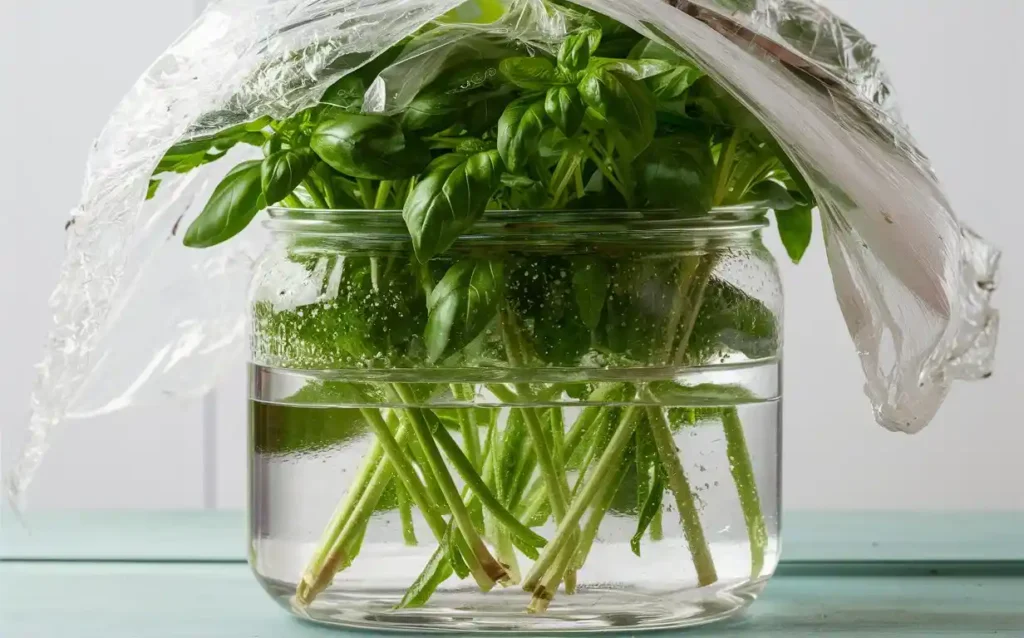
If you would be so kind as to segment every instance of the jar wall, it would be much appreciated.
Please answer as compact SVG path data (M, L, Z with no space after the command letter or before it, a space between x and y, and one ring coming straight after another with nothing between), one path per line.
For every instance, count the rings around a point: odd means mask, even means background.
M610 233L575 234L572 241L500 240L461 246L421 267L404 245L353 242L338 233L301 240L286 232L258 270L253 298L251 386L251 562L260 581L276 600L297 615L325 623L429 631L544 631L668 627L707 622L736 612L756 597L778 562L781 290L773 261L750 226L644 242L609 240Z

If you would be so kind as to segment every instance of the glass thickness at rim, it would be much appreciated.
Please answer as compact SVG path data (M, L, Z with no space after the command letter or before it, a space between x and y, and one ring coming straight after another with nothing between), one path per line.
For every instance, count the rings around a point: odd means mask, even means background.
M461 237L459 241L488 240L529 240L567 238L578 240L591 238L610 239L715 239L750 235L768 226L767 209L736 206L717 208L702 214L690 214L670 210L490 210ZM272 232L293 235L349 237L356 236L404 240L410 237L400 210L333 210L272 207L269 211L270 219L263 224Z

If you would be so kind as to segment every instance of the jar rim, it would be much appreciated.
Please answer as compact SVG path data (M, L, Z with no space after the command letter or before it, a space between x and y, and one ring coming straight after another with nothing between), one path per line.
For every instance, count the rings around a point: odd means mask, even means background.
M754 233L768 226L767 209L763 206L736 205L717 207L707 212L696 214L667 209L628 209L488 210L463 236L490 237L571 235L577 237L595 235L665 233L710 236ZM400 209L318 209L271 207L264 226L273 232L295 235L343 236L362 235L408 237L408 231Z

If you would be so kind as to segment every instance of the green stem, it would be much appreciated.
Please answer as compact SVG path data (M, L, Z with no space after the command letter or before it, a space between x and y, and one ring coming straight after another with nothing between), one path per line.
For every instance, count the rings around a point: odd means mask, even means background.
M329 577L331 581L338 570L327 564L331 562L338 566L345 560L339 557L331 557L331 551L335 546L363 493L368 490L377 469L383 466L383 449L379 441L375 441L366 456L349 490L341 501L326 528L320 542L318 551L313 557L307 567L296 593L297 600L302 604L308 604L316 596L311 591L328 585L330 580L322 584L326 572L331 572Z
M467 455L473 466L478 469L482 468L480 444L478 431L479 425L476 421L475 409L472 407L473 391L458 384L451 384L451 390L454 398L459 401L471 403L469 408L457 410L457 415L463 440Z
M315 206L321 210L325 210L330 208L324 196L315 185L312 180L307 178L302 182L308 193L313 201Z
M366 209L374 209L375 193L373 183L371 180L363 178L357 178L357 183L361 200L363 205Z
M411 497L423 514L428 524L438 540L443 537L445 530L445 523L433 501L429 497L426 489L421 482L411 462L403 450L403 445L398 442L377 410L361 406L360 411L370 425L382 446L386 456L393 466L397 474Z
M698 576L698 584L703 587L717 582L717 575L712 554L706 538L694 496L680 459L672 434L670 426L662 409L651 406L647 408L648 416L658 453L666 472L669 486L674 498L684 533Z
M397 493L399 509L403 532L403 538L407 546L418 546L418 541L415 532L414 524L410 499L408 494L404 487L396 484L395 488Z
M306 208L305 204L294 194L290 194L284 198L283 203L287 206L291 208Z
M751 550L751 579L757 579L763 571L768 540L768 536L764 516L761 508L756 479L742 424L736 408L728 408L723 411L722 417L727 446L727 454L733 478L738 490L739 499L746 523Z
M681 333L679 344L675 352L674 364L680 365L684 363L688 348L689 342L698 319L705 295L718 261L717 255L705 255L699 258L700 262L693 276L694 282L690 284L687 304L689 311L686 317Z
M672 350L689 296L689 292L693 284L694 275L700 267L702 257L689 255L680 261L677 286L670 309L663 344L663 348L657 361L667 363L672 360ZM688 336L683 342L684 348L689 339Z
M506 526L507 530L534 547L540 547L546 544L546 539L526 527L499 502L488 488L483 480L476 471L457 443L443 427L437 427L434 436L468 487L474 493L488 511Z
M555 536L550 540L524 580L523 588L528 591L534 591L547 570L555 564L560 554L579 533L577 528L579 521L600 491L606 477L617 468L635 428L640 409L636 406L630 406L624 410L618 426L596 466L592 477L587 483L561 519Z
M408 449L413 460L423 477L429 477L431 472L426 456L421 447L415 440L410 440ZM430 481L426 481L426 490L431 500L442 514L446 514L450 513L442 493L436 482Z
M373 208L380 210L385 208L390 191L392 186L392 182L387 180L381 181L375 197Z
M659 509L655 514L650 527L650 539L653 541L659 541L663 540L663 510Z
M508 576L504 569L491 555L476 529L470 515L446 466L429 427L418 408L410 408L400 411L406 418L427 457L433 478L441 490L462 536L468 543L476 564L470 564L470 568L479 586L485 591L493 587L494 583L506 580ZM396 383L391 385L389 389L401 403L411 406L417 403L414 393L405 385Z
M718 161L716 168L715 188L712 202L714 206L719 206L725 203L729 195L729 184L731 180L732 171L739 144L744 134L743 129L736 129L724 147Z
M596 154L593 150L586 145L584 145L583 149L588 158L593 162L601 172L604 178L624 196L622 197L628 197L625 187L620 183L600 158Z
M624 461L617 472L605 477L606 484L595 501L595 505L583 529L581 541L577 549L575 565L582 567L589 555L602 521L608 510L626 475L626 462L624 454Z

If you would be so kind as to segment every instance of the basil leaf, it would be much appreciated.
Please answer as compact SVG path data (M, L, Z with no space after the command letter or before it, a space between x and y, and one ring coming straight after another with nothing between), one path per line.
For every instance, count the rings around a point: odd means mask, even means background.
M656 139L637 160L638 188L651 207L675 209L702 213L712 209L713 185L716 168L710 147L710 139L699 135L675 135Z
M641 556L640 547L644 535L662 506L665 489L665 481L663 465L660 461L653 435L650 430L649 422L645 417L643 426L637 429L635 435L635 458L637 477L637 501L639 510L636 531L630 542L631 548L635 555Z
M560 256L530 256L516 262L508 276L506 295L511 309L523 331L527 348L534 351L536 356L551 366L577 366L581 357L591 348L591 331L583 321L575 295L572 275L574 269L568 259Z
M599 47L602 34L600 30L594 29L584 29L567 37L560 47L557 57L558 66L567 71L582 71L589 65L591 56Z
M573 284L576 300L582 320L592 331L599 326L611 281L609 270L605 261L595 257L581 257L573 260Z
M187 230L184 239L184 244L189 247L200 248L211 247L227 240L244 230L259 211L265 207L262 190L261 174L262 161L249 161L240 164L232 170L216 188L203 211Z
M780 326L775 312L759 300L747 294L735 286L718 279L712 279L707 288L701 309L693 328L686 354L687 362L699 364L721 356L724 349L739 352L752 359L761 359L777 356L781 342Z
M659 402L668 405L678 405L694 407L708 405L714 406L724 403L744 403L758 401L757 396L745 387L738 385L708 383L695 385L686 385L670 381L654 381L649 386L650 391L658 398Z
M222 158L230 149L239 144L246 144L259 147L265 143L266 138L261 131L273 121L268 116L254 121L228 128L214 135L189 140L172 146L161 160L154 171L154 175L167 172L186 173L194 169Z
M537 57L513 57L502 60L499 65L500 73L511 83L523 89L532 90L545 90L552 85L560 82L560 78L553 63L549 59Z
M367 86L363 78L355 74L345 76L327 89L321 98L320 103L336 108L343 112L357 113L361 111Z
M445 250L466 230L482 216L488 203L498 187L503 169L501 159L497 151L492 150L467 157L453 153L443 156L444 161L434 162L424 178L417 184L407 201L403 213L418 258L422 263Z
M430 161L429 149L416 138L408 137L394 119L384 115L338 114L317 127L310 141L311 148L327 164L341 173L359 178L383 180L403 179L419 174Z
M502 263L498 261L478 260L463 260L451 267L440 282L433 290L428 301L428 318L424 336L429 361L433 363L459 350L477 338L493 320L496 315L503 281Z
M508 171L514 173L520 173L526 168L529 158L537 151L545 126L545 116L544 101L535 101L531 98L524 98L514 102L506 108L498 122L498 151Z
M792 194L783 185L771 180L764 180L752 187L741 199L741 203L748 204L771 209L777 212L791 210L799 204Z
M591 62L589 71L596 71L600 69L616 72L636 80L645 80L673 70L673 64L664 60L652 59L640 59L636 60L624 59L596 58Z
M355 197L356 184L339 173L322 161L317 161L312 168L307 177L325 197L330 209L353 210L361 209L364 205Z
M686 66L677 66L669 71L652 77L647 80L647 85L656 98L663 101L671 101L678 100L684 96L689 88L698 80L704 76L704 72L694 67Z
M265 202L268 206L276 204L293 192L307 176L317 161L316 155L308 148L279 151L269 156L263 161L261 171L261 180Z
M337 408L330 410L317 409L319 404L352 402L352 393L348 383L335 381L310 382L288 398L287 405L261 404L257 407L258 426L253 428L253 444L256 450L263 454L286 454L325 449L366 436L370 431L370 427L358 409Z
M789 256L794 263L800 263L811 241L813 234L813 205L800 205L783 212L776 211L776 220L782 242Z
M409 105L403 116L402 124L406 130L419 132L427 134L442 131L460 122L466 104L465 97L438 91L418 94Z
M629 53L628 58L636 60L641 59L654 59L666 61L675 64L685 63L689 64L690 60L677 50L668 46L652 40L644 39L635 46Z
M151 179L148 186L146 199L149 200L153 199L155 197L162 182L162 180Z
M510 209L540 209L547 200L548 192L543 183L526 176L504 173L501 177L501 184L509 190L507 194Z
M582 124L586 108L576 88L569 86L551 87L545 96L544 108L547 115L567 137L574 135Z
M510 93L498 93L473 101L464 114L466 131L471 135L479 136L490 130L496 125L505 109L514 100L514 95Z
M627 145L627 150L634 156L643 151L653 139L656 126L655 101L652 95L643 83L628 76L605 67L600 67L587 73L578 87L584 103L600 118L613 126L622 142Z

